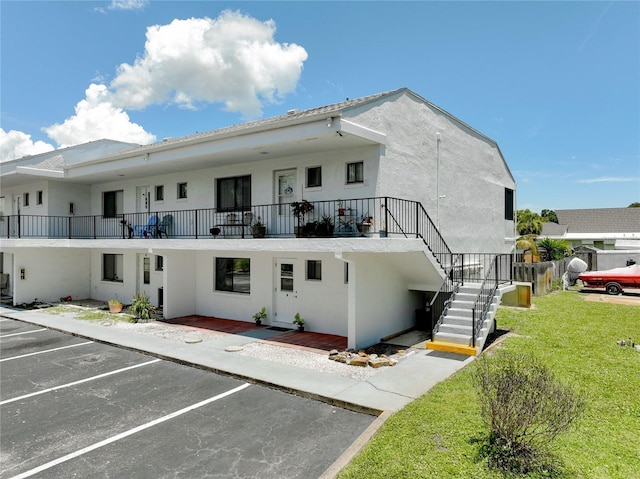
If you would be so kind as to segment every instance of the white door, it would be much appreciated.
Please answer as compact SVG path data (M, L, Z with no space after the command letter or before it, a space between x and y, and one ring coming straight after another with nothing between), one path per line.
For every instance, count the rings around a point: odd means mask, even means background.
M291 213L291 203L296 201L296 169L275 171L275 183L274 187L275 195L275 203L279 204L277 213L275 217L277 224L276 230L278 234L282 234L293 233L294 219Z
M275 287L274 310L274 321L280 323L285 323L293 328L292 322L295 315L298 310L298 296L296 275L297 273L297 261L289 258L279 258L275 260L274 281Z
M150 186L137 186L136 189L137 196L136 201L136 211L139 213L149 213L151 208L150 201Z
M16 195L13 199L13 213L11 213L17 217L12 219L11 224L11 234L13 237L17 237L20 231L20 227L19 222L17 216L19 216L21 211L22 199L22 195Z

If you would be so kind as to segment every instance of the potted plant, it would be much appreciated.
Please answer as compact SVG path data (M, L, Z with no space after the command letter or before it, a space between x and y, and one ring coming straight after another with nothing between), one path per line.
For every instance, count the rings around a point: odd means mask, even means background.
M111 313L119 313L122 311L123 307L123 303L116 299L112 299L108 301L109 309Z
M343 217L340 217L338 221L338 232L341 233L350 233L354 230L353 229L352 225L353 221L352 219L348 219L348 220Z
M142 294L135 294L132 300L132 303L129 311L133 314L136 321L140 319L147 320L151 319L155 310L154 306L151 304L149 296Z
M323 215L316 228L316 235L321 236L328 237L333 236L334 228L334 224L332 216L328 215Z
M374 218L371 216L369 216L368 212L366 213L360 217L360 222L356 224L357 228L359 232L364 234L369 232L374 223Z
M339 199L337 202L338 206L338 215L340 216L344 216L345 214L345 210L343 206L343 200Z
M296 324L299 331L304 331L304 327L305 321L302 317L301 319L300 313L296 313L294 317L293 324Z
M292 213L297 219L297 231L296 236L299 236L299 234L302 229L303 224L305 215L313 210L314 208L313 204L308 201L303 199L301 202L292 202L291 205Z
M263 222L262 222L260 217L258 217L251 227L252 235L255 238L264 238L266 234L266 227Z
M267 316L266 309L266 307L262 307L262 309L258 312L253 315L253 318L257 326L261 325L263 320L266 320Z

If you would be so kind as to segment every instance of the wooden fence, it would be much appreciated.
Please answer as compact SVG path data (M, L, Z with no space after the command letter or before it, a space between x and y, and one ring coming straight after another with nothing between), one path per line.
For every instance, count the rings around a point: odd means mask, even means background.
M561 260L558 260L534 263L514 263L513 280L519 282L527 282L532 284L532 293L536 296L541 296L547 294L552 288L552 283L554 280L561 279L566 270L568 264L572 258L565 258Z

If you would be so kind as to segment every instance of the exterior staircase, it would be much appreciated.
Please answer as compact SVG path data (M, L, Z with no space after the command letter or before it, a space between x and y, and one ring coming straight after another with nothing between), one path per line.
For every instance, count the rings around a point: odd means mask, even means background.
M491 303L486 317L474 344L473 343L473 308L481 288L481 284L466 282L452 295L450 305L443 313L442 318L435 330L432 341L426 343L426 349L450 352L472 356L478 356L482 351L488 336L495 330L495 315L500 302L502 293L500 288L497 289Z

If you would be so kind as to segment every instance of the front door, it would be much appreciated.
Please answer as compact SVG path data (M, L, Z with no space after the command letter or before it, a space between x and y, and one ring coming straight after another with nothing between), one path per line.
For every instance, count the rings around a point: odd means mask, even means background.
M137 186L136 189L137 196L136 201L136 211L139 213L150 213L151 208L150 201L150 186Z
M291 203L296 201L296 169L276 171L275 176L275 201L278 210L276 217L278 234L289 234L293 233L293 228L294 224L293 217L291 213Z
M298 296L296 275L297 269L296 265L297 261L290 258L279 258L275 260L274 281L275 287L274 310L274 321L280 323L286 323L288 326L293 327L292 322L295 315L298 310Z
M13 199L13 214L18 218L11 221L11 235L14 237L18 237L21 233L20 229L21 225L20 224L21 218L19 218L21 210L22 200L22 195L16 195Z

